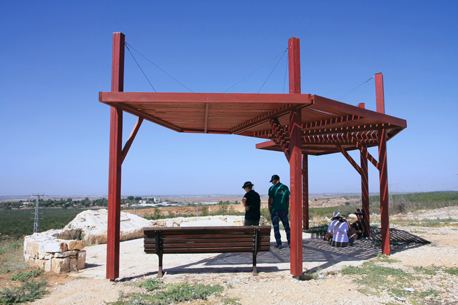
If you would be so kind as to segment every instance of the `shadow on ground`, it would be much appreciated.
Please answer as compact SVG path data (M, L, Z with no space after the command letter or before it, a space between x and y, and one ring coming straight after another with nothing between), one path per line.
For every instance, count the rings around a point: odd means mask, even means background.
M371 238L357 240L352 247L338 248L332 247L318 234L312 235L312 238L303 239L303 262L304 268L311 272L331 267L342 262L351 262L367 260L381 254L381 231L379 228L371 229ZM166 273L173 274L185 273L189 274L212 273L224 273L228 272L235 273L251 273L252 269L252 253L224 253L213 257L165 269ZM286 247L282 249L274 249L275 242L271 242L271 247L269 252L262 252L257 255L257 266L258 272L267 273L271 273L289 270L290 254L290 249ZM391 245L391 252L392 254L429 244L430 242L408 232L396 229L390 229ZM164 255L164 267L166 267L167 255ZM204 268L195 268L195 265L200 265ZM158 272L148 273L150 275Z

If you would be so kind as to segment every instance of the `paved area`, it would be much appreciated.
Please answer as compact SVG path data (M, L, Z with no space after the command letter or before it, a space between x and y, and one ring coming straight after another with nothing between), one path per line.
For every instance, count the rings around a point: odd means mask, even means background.
M222 254L165 254L163 260L166 276L189 274L222 273L242 272L251 273L252 267L252 253L224 253ZM330 246L320 238L313 237L309 234L303 233L303 269L314 271L320 269L331 270L335 268L340 268L341 264L352 264L356 265L379 254L381 250L371 247L366 243L357 241L354 246L346 248L334 248ZM158 268L158 257L154 254L145 254L143 250L143 239L128 240L120 243L120 280L127 280L147 276L156 276ZM287 275L290 269L290 249L286 247L280 250L274 248L275 240L272 230L271 235L271 248L269 252L262 252L258 254L257 263L259 273L276 273ZM75 276L99 279L104 279L106 274L106 244L87 247L86 269L73 274ZM286 245L286 233L281 230L282 239Z

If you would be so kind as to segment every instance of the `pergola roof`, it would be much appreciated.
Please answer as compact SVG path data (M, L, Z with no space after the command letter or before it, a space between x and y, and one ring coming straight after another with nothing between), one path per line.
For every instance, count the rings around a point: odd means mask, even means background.
M369 147L378 145L377 131L381 129L386 129L389 140L407 126L405 120L315 95L305 94L272 94L176 93L128 92L100 92L99 101L122 109L124 111L173 130L181 132L228 134L236 134L272 140L257 145L257 148L276 151L284 151L273 127L277 123L283 134L282 142L289 143L289 135L288 128L290 111L294 109L301 109L302 131L302 152L311 155L320 155L341 152L342 148L346 150L357 149L357 142Z

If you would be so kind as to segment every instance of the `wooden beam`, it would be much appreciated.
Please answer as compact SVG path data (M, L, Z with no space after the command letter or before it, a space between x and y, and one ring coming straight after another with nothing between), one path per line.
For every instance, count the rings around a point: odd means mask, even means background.
M162 126L173 130L179 132L183 132L182 128L176 125L161 119L157 117L137 109L136 108L126 104L121 104L117 106L119 106L125 111L139 117L141 117L147 120L155 123Z
M110 146L109 169L108 194L107 247L106 278L112 281L119 277L120 241L121 178L122 162L122 140L123 118L123 112L121 108L111 107L110 128ZM124 34L118 32L113 34L112 61L112 67L111 90L115 92L119 91L123 91L124 75L124 62L125 38Z
M362 155L364 155L366 159L370 161L378 170L379 168L379 164L375 159L367 150L366 146L355 138L356 137L352 137L352 142L354 142L356 146L360 151Z
M308 165L308 155L306 154L302 154L302 179L303 183L302 188L302 212L303 226L303 230L308 230L309 228L309 192Z
M271 125L273 129L275 137L284 153L288 161L290 160L290 148L286 138L286 133L285 129L281 126L279 121L275 118L276 119L270 119L269 122Z
M361 193L362 207L364 215L364 222L368 231L369 237L370 235L370 213L369 208L370 210L369 199L369 195L368 166L367 162L368 160L366 156L362 151L360 154L360 164L362 172L361 179ZM366 148L364 145L362 147Z
M269 119L276 118L285 114L298 107L296 104L286 104L274 110L261 115L242 123L235 126L229 129L229 132L236 134L237 134L247 129L264 123L268 121Z
M291 234L290 253L290 260L291 274L295 277L303 275L303 259L302 236L302 180L301 147L301 139L302 123L300 110L292 110L290 113L289 127L290 139L290 186L291 190L290 203ZM291 96L301 95L300 49L299 43L299 38L292 38L288 41L289 73L289 92Z
M138 119L127 141L124 146L123 150L122 151L122 164L134 140L143 121L143 118L138 118Z
M366 131L370 131L382 129L390 129L397 128L391 124L387 124L383 123L384 124L378 124L364 125L344 127L332 128L322 129L308 130L304 130L303 133L304 136L315 135L322 135L340 133L349 133Z
M359 166L353 159L345 150L341 145L336 145L336 146L341 152L344 156L356 170L361 176L362 174L362 172L360 167Z
M207 102L205 105L205 112L204 127L204 133L207 133L208 125L208 119L209 105Z
M315 122L310 122L302 124L302 128L305 129L315 128L320 127L327 127L331 126L335 124L357 120L362 118L361 116L353 115L346 115L342 116L339 116L323 120L313 121Z
M315 104L313 105L312 109L315 109L323 111L327 111L331 112L336 111L359 116L369 119L380 121L382 123L388 123L399 127L406 128L406 121L402 119L391 116L362 108L344 103L329 99L316 95L312 95L312 100L313 98ZM376 80L377 83L377 77Z
M312 103L310 94L255 94L233 93L174 93L152 92L99 92L99 101L108 104L113 105L119 103L131 102L140 103L209 103L258 104L303 104L307 105Z

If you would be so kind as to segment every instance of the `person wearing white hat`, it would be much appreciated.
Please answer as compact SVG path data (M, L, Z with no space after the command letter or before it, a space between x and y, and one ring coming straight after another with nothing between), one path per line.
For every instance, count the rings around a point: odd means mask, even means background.
M339 223L339 219L341 216L340 212L334 212L333 215L332 219L331 217L331 222L328 227L327 233L323 239L330 242L328 243L331 243L332 239L336 226Z

